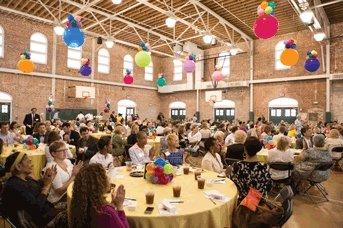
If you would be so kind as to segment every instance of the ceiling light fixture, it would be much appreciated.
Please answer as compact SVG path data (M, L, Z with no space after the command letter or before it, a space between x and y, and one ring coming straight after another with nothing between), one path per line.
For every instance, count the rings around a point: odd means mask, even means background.
M313 13L311 10L305 10L307 11L303 11L300 15L300 19L303 20L301 21L307 24L309 24L313 23L314 14Z
M239 48L238 48L234 46L234 48L233 46L230 50L230 54L234 56L238 54L239 50Z
M111 48L114 46L114 42L112 38L108 38L105 42L106 47L110 49Z
M112 0L112 3L117 5L122 3L122 0Z
M60 25L56 25L53 29L56 35L61 36L64 34L65 29Z
M203 40L205 44L214 44L215 42L215 37L214 36L210 34L207 34L203 36Z
M326 34L323 32L319 32L314 34L314 39L319 42L324 40L326 38Z
M168 17L165 21L166 26L169 28L174 28L177 21L176 20L174 17Z

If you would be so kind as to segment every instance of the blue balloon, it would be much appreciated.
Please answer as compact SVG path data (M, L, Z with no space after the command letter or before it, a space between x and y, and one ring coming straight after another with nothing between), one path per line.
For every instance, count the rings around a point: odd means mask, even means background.
M161 158L157 158L154 162L155 165L162 167L164 167L165 163L166 164L165 160Z
M305 65L304 66L306 70L310 72L314 72L318 70L320 66L320 63L318 59L316 58L309 58L311 59L307 59L305 62Z
M67 17L70 22L73 20L74 20L74 19L73 15L69 14L68 17Z
M80 71L79 71L81 75L85 76L89 76L90 75L92 71L91 67L87 64L82 66L81 65Z
M70 28L66 28L63 35L63 39L65 43L68 47L72 47L74 48L82 46L84 42L84 35L83 31L76 27L72 27Z

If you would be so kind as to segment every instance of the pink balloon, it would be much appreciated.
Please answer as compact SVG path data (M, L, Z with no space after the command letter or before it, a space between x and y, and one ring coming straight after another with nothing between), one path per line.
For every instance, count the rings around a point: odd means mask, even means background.
M195 69L195 62L192 60L187 59L183 64L183 68L186 73L193 73Z
M253 28L255 34L258 38L263 39L268 39L275 36L278 30L279 24L279 23L276 17L271 15L263 15L259 17L258 17L255 22Z
M260 4L257 9L257 12L258 16L262 16L265 12L261 7Z
M130 75L125 75L123 81L124 79L124 83L127 84L132 84L133 82L133 77Z
M215 71L213 74L213 79L216 81L221 81L223 79L223 75L222 75L221 71Z

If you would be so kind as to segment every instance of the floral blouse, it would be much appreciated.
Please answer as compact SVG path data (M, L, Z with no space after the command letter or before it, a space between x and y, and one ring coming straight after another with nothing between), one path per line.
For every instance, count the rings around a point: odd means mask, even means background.
M272 181L271 176L269 172L269 165L258 162L252 162L240 161L233 164L233 169L230 178L233 181L237 187L239 192L239 203L248 193L250 188L254 188L262 193L264 197L265 197L272 187Z

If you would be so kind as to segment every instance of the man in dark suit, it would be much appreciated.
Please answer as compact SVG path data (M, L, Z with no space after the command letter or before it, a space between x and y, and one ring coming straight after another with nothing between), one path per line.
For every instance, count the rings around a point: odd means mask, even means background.
M46 124L44 123L38 123L37 132L32 134L33 138L35 138L41 143L45 143L46 139Z
M88 161L97 153L98 149L97 145L98 141L99 140L90 135L89 129L86 127L81 127L80 130L81 137L78 142L77 145L77 159L79 160Z
M71 127L70 123L66 122L65 121L62 125L62 129L64 133L63 134L63 140L69 144L72 145L77 146L77 144L80 138L80 134L76 131L71 129Z
M35 124L41 121L40 117L37 113L36 115L37 110L36 108L32 108L31 111L31 113L26 114L24 119L23 124L25 125L26 129L26 134L28 135L32 135Z

